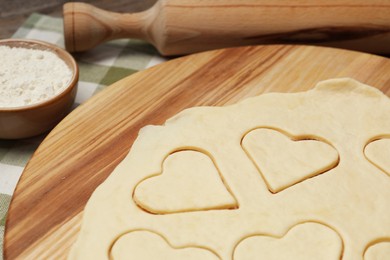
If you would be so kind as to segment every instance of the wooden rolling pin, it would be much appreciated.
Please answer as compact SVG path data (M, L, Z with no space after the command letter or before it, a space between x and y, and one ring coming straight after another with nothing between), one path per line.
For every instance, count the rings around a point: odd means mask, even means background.
M66 49L72 52L88 50L106 41L121 38L136 38L146 40L152 44L164 55L178 55L225 47L245 45L283 43L288 44L313 44L351 49L380 54L390 54L390 0L280 0L276 1L272 0L159 0L154 6L143 12L121 14L100 9L86 3L68 3L64 5L64 30Z

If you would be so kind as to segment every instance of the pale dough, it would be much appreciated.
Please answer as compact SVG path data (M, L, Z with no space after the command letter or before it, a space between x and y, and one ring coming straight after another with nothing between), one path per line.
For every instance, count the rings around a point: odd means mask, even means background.
M85 209L80 233L68 259L218 259L278 259L335 259L352 260L375 256L388 252L388 244L378 244L390 240L390 179L388 167L388 139L390 135L390 99L378 90L351 79L335 79L321 82L313 90L299 93L271 93L247 99L235 105L223 107L198 107L185 110L169 120L162 126L146 126L140 132L128 155L103 184L95 190Z
M338 163L338 154L336 150L326 143L316 140L308 140L301 136L300 140L292 140L284 134L276 130L264 128L260 128L249 132L243 139L242 146L263 176L264 180L270 191L274 193L278 192L310 177L315 176L332 168Z
M311 260L315 259L318 260L341 259L343 246L341 239L336 232L329 228L316 223L306 223L298 225L293 228L284 236L280 238L276 238L262 235L257 235L246 238L240 242L234 251L234 259L247 260L254 260L261 259L272 260L295 259L303 260L304 259Z
M238 204L225 187L222 181L217 168L210 158L206 155L200 152L186 150L174 153L167 157L163 164L163 173L159 173L156 177L151 177L141 183L136 187L133 198L140 207L152 213L158 214L213 209L224 208L222 209L236 208Z
M218 260L218 257L212 252L206 249L193 247L181 248L174 248L168 244L164 238L152 232L141 230L143 231L134 231L123 235L116 244L115 243L111 251L111 257L114 259L137 259L141 260L146 259L168 259L205 260ZM129 252L132 252L133 257L129 257Z
M368 248L364 255L364 260L385 260L390 258L390 241L382 241L384 242L379 242L374 244L369 247Z
M385 172L390 176L390 137L386 137L388 138L379 139L369 143L366 147L365 150L365 154L368 160L370 161Z

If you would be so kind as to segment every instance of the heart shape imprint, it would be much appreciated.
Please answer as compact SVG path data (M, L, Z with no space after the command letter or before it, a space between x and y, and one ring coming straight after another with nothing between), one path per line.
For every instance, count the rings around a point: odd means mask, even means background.
M390 176L390 138L385 138L381 139L378 139L371 142L367 144L364 150L364 153L366 157L370 162Z
M179 260L183 259L194 260L202 259L209 260L219 260L220 258L214 253L208 249L196 247L191 247L175 248L170 245L167 240L160 235L150 231L141 230L137 231L133 231L120 236L112 245L110 253L110 259L129 259L130 254L132 259L153 260L158 259L162 259Z
M164 160L162 173L144 180L136 186L134 193L133 198L137 205L146 211L157 214L162 214L217 209L233 209L238 207L236 200L228 190L223 181L218 169L210 157L204 153L192 150L177 151L169 156Z
M298 140L279 131L267 128L258 128L247 133L242 140L242 147L260 172L269 190L273 193L279 192L298 183L327 171L335 167L339 161L339 154L332 146L322 141L302 138Z
M366 250L364 254L364 260L374 260L389 259L390 255L390 241L380 241L369 246Z
M241 241L236 247L234 251L234 260L241 260L265 259L269 260L292 259L306 260L305 259L327 260L332 259L336 260L341 259L343 252L343 243L339 235L332 229L322 224L311 222L307 222L295 226L287 232L284 236L280 238L263 235L256 235L248 237Z

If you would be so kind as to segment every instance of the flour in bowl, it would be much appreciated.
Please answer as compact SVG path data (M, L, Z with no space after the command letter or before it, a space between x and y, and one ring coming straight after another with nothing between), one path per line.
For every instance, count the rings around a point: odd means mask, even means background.
M0 107L7 108L25 106L41 102L50 98L60 93L65 89L72 77L72 72L66 64L55 53L48 51L23 48L16 47L0 46L0 55L1 59L0 66Z

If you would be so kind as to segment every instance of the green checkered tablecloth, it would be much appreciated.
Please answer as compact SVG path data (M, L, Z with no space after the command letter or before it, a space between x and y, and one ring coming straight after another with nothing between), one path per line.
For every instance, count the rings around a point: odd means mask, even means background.
M107 86L126 76L164 61L153 46L144 42L136 40L117 40L99 46L94 49L84 53L75 55L80 71L80 78L78 87L78 91L75 102L75 107L83 102ZM14 190L27 162L33 153L45 137L45 135L41 135L33 138L18 140L0 140L0 239L1 249L3 248L3 240L4 230L8 207ZM59 18L55 18L39 14L32 14L18 30L13 36L13 38L24 38L41 40L55 44L64 48L63 31L63 20ZM4 258L1 250L0 259Z

